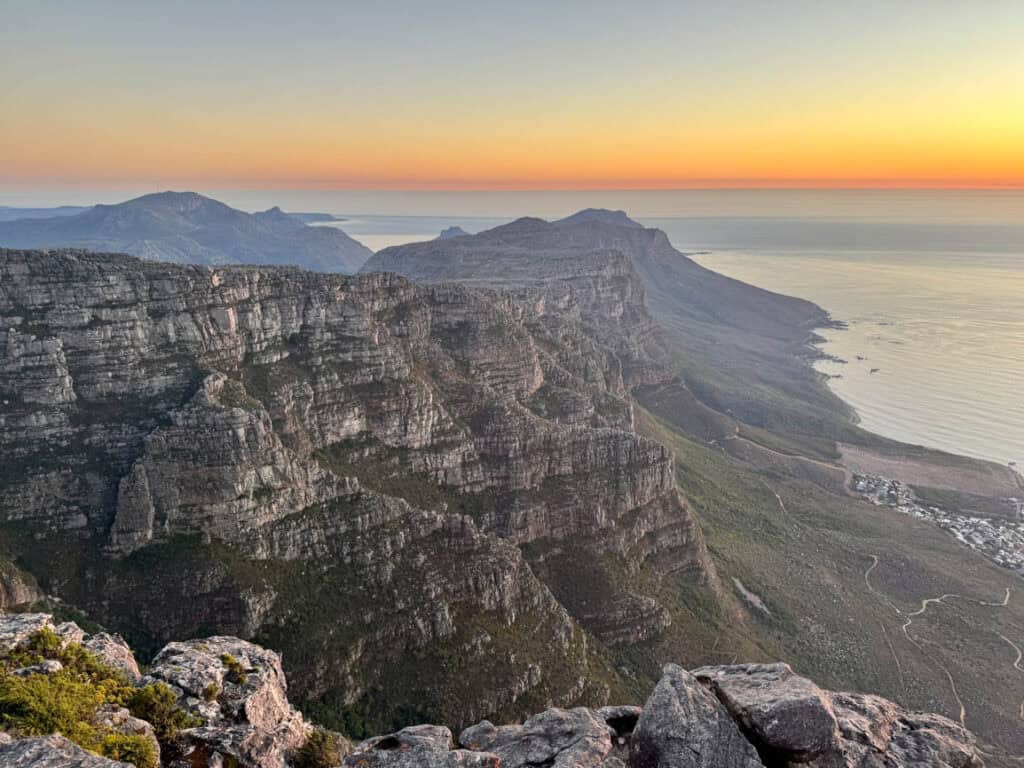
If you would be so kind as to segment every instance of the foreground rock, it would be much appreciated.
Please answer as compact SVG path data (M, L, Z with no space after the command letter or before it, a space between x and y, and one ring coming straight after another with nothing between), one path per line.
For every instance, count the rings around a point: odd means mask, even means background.
M645 706L632 739L631 764L637 768L756 768L762 765L753 746L744 736L719 701L692 675L680 667L670 664L665 667L663 676Z
M695 670L694 675L700 682L708 685L740 727L749 740L758 745L761 755L791 762L807 762L835 748L838 737L837 722L829 696L811 681L794 674L789 666L784 664L752 664L726 667L711 667Z
M982 768L971 732L940 715L911 713L880 697L824 691L783 664L706 667L691 673L671 663L642 710L637 707L550 709L519 724L497 726L486 720L461 731L458 748L452 744L448 728L421 725L361 743L346 761L346 765L387 768L496 765L506 768L791 768L802 764L814 768Z
M498 757L491 753L458 749L454 748L451 731L444 726L422 725L406 728L396 733L371 739L361 744L345 759L345 765L361 768L476 768L497 768L501 764Z
M26 613L24 614L0 614L0 651L7 651L17 647L38 631L46 629L53 631L60 636L64 644L73 643L81 643L86 634L73 622L55 623L51 615L40 613Z
M462 731L459 740L464 747L492 752L500 758L502 768L526 768L537 764L561 768L604 766L611 768L623 765L623 759L627 757L628 737L641 713L638 707L607 707L597 710L578 708L572 710L552 709L529 718L523 725L508 725L497 727L487 720Z
M486 719L462 731L456 743L447 726L417 725L361 742L345 758L346 742L333 759L353 768L725 768L959 768L982 768L972 733L940 715L912 713L879 696L824 691L785 664L752 664L706 667L690 672L670 663L643 707L551 708L518 724L496 725ZM219 636L167 645L136 685L165 684L194 721L176 734L158 736L152 725L113 704L100 710L93 722L110 732L150 739L165 768L290 768L314 731L289 702L279 654L235 637ZM92 755L58 736L18 739L2 730L4 712L0 703L0 766L14 768L120 768L127 765ZM40 629L54 629L53 618L46 614L0 615L0 651L13 649ZM134 656L117 636L85 634L72 623L58 626L64 636L134 666ZM15 674L48 675L41 665L13 670Z
M43 738L35 738L16 740L5 743L0 739L0 765L4 768L134 768L131 764L107 759L90 753L59 735L54 735Z
M933 766L937 768L972 768L983 765L976 752L974 735L953 721L939 715L912 713L881 697L823 691L809 679L796 675L787 664L749 664L720 667L706 667L694 671L694 677L710 689L737 723L746 737L757 749L766 765L809 764L818 768L899 768L914 766Z
M113 635L106 633L97 633L85 639L82 644L85 649L94 654L104 663L125 673L132 682L136 681L142 676L139 667L132 651L125 641L118 635Z
M167 683L179 697L179 703L202 721L203 725L185 731L181 736L184 765L196 768L234 763L255 768L280 768L287 754L302 745L311 729L287 700L286 683L279 654L233 637L213 637L208 639L169 644L156 658L149 673L141 683L160 682Z
M0 654L23 647L39 630L57 631L66 645L78 644L108 666L123 672L137 687L164 683L174 695L172 702L192 716L189 727L176 733L156 730L151 723L112 703L102 707L88 721L101 732L142 738L152 744L153 754L161 756L161 765L173 768L285 768L313 730L288 701L286 683L279 654L231 636L169 644L156 656L146 677L140 677L138 664L130 648L119 636L101 633L88 636L72 622L56 625L49 614L0 614ZM0 702L0 767L29 768L110 768L127 764L98 757L59 737L18 739L16 733L4 733L4 709ZM41 663L9 670L14 676L23 678L60 672L61 662L47 658Z

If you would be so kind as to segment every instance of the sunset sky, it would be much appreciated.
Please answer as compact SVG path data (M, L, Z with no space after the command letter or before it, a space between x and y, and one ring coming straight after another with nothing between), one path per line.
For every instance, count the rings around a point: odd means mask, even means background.
M737 186L1024 186L1024 1L764 2L341 2L274 4L255 2L38 2L6 3L0 26L0 185L195 184L261 188L659 188Z

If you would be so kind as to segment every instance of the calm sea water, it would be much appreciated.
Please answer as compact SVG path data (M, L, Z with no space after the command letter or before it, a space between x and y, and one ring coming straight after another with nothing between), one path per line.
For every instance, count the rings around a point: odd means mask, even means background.
M278 205L286 210L328 212L345 218L338 226L376 251L388 245L433 238L444 228L455 224L473 233L527 214L554 219L588 206L622 209L645 224L665 229L674 244L708 267L762 287L812 300L849 325L846 330L827 330L824 351L847 362L819 364L836 392L856 408L864 427L892 438L1024 466L1024 193L1011 191L733 190L554 192L452 192L250 191L198 189L238 207L252 211ZM130 196L127 190L98 192L79 189L62 194L0 191L0 205L44 205L118 201Z

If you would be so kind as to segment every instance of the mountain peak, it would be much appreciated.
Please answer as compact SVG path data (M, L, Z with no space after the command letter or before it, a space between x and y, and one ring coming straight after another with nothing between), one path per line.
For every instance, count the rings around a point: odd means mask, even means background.
M465 230L458 226L450 226L441 231L440 235L435 239L440 240L445 240L470 235Z
M212 199L191 191L180 191L167 190L159 192L151 193L126 201L122 204L151 203L167 203L192 204L204 202L217 202Z
M587 208L555 222L557 224L565 224L588 223L594 222L634 228L642 228L640 224L630 218L624 211L598 208Z
M22 247L84 247L182 263L219 264L240 263L263 264L292 264L312 269L353 272L373 253L336 227L307 227L300 218L289 215L276 206L266 211L251 214L195 192L163 191L145 195L114 205L99 205L77 215L0 224L0 243Z

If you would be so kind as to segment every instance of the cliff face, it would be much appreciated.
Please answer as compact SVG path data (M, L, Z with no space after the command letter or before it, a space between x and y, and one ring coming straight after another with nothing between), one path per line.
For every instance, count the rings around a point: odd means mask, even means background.
M623 211L586 210L554 222L526 218L472 236L392 247L378 252L363 266L363 271L388 270L426 281L444 280L499 288L538 298L539 305L561 317L571 309L592 334L601 334L606 346L617 351L631 384L662 384L666 367L679 374L704 405L762 427L821 433L824 423L837 432L848 426L845 407L822 387L811 369L794 364L794 356L808 354L804 346L816 327L828 322L828 315L813 303L760 289L706 269L676 249L663 231L633 222Z
M304 699L333 703L384 723L406 701L458 723L547 701L599 700L616 680L576 622L610 644L650 637L668 619L654 598L616 586L615 573L645 571L710 589L715 584L692 513L676 489L672 454L633 433L627 385L657 369L641 347L648 319L622 261L612 256L592 274L510 294L450 284L418 285L388 273L343 277L283 269L182 267L79 252L0 252L0 449L5 457L0 515L17 555L34 566L45 587L156 643L173 635L213 630L264 637L285 651ZM566 576L583 553L602 589L581 597ZM499 659L492 685L477 684L474 663ZM418 666L418 688L401 677L402 664ZM68 552L57 566L45 567L47 552Z
M526 218L475 235L399 246L381 250L364 265L362 272L393 271L421 281L456 281L464 285L496 287L514 294L520 302L531 305L538 316L562 326L574 322L618 356L630 385L659 380L666 372L656 364L660 356L660 336L645 306L645 291L641 278L629 256L613 242L606 244L591 239L579 242L568 233L556 232L551 224L540 219Z

